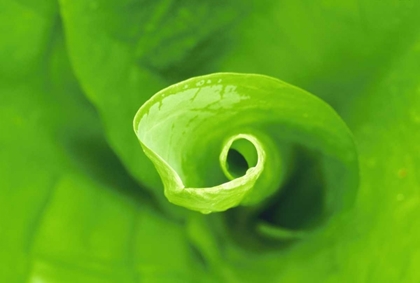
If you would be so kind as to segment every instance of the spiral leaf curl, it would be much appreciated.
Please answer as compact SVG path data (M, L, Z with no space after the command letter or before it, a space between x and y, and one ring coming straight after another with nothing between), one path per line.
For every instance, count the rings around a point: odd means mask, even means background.
M277 79L262 75L230 73L217 73L189 79L171 86L157 93L140 108L134 119L134 130L146 155L151 159L162 179L166 198L174 204L205 213L223 211L239 205L255 205L265 200L282 188L293 168L293 153L296 145L305 147L319 155L323 178L325 182L323 202L324 212L330 214L350 206L354 201L358 184L358 166L356 149L351 133L343 121L329 105L305 91Z

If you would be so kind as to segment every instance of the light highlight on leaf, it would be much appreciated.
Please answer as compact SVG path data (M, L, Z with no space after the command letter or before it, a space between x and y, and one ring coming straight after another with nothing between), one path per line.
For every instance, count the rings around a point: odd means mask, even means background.
M332 108L316 97L300 89L279 80L266 76L250 74L220 73L190 79L166 88L155 95L140 108L134 119L134 130L147 156L152 160L164 183L166 197L172 203L205 213L221 211L240 205L255 205L263 201L282 187L293 167L293 157L296 151L296 146L303 146L313 152L320 161L324 183L323 188L323 214L328 215L349 205L353 202L358 182L358 171L355 146L349 130Z

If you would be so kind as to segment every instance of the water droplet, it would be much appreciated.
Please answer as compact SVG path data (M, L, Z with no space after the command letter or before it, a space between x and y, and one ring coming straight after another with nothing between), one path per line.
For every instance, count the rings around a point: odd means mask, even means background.
M205 82L206 81L202 80L197 83L196 82L196 86L202 86Z

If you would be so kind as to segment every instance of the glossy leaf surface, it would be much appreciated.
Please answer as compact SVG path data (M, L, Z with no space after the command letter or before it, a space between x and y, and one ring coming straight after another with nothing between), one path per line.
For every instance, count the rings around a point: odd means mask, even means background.
M419 128L420 34L418 1L369 0L319 1L272 0L256 1L213 1L77 0L43 1L18 0L0 2L0 282L229 282L281 282L420 282L419 226L417 220L420 210L419 184L420 168ZM281 79L308 91L324 100L335 109L348 126L356 142L360 167L360 187L352 210L334 215L326 226L314 233L299 233L316 210L302 200L299 207L306 206L307 210L295 210L286 186L268 202L253 206L241 206L219 213L203 215L180 208L167 202L157 173L143 152L132 130L132 119L139 107L158 91L180 81L214 72L258 73ZM305 154L294 160L304 169L288 176L297 189L304 183L303 174L316 166Z
M280 189L285 181L293 159L295 146L307 147L317 155L325 184L323 202L325 214L351 205L357 190L358 179L357 153L349 130L333 110L320 100L306 92L276 79L259 75L224 73L193 78L165 89L154 96L140 108L134 120L134 128L145 152L154 163L164 182L166 198L173 203L206 213L225 210L240 204L250 205L259 203ZM235 150L246 159L252 159L252 148L257 157L253 165L247 164L242 176L231 176L236 172L229 167L235 166L234 160L227 160L231 150ZM249 142L251 149L238 147L233 149L233 143Z

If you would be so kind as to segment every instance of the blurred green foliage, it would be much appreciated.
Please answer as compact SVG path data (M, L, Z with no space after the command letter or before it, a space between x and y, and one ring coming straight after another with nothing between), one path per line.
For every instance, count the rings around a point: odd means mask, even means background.
M16 0L0 2L0 282L346 282L420 282L420 226L417 221L420 210L420 26L420 2L413 0L342 0L217 1L75 0ZM339 217L324 230L285 248L267 242L250 247L253 237L246 242L248 246L239 243L248 230L234 230L240 224L226 225L226 219L237 219L238 210L205 216L173 206L164 199L160 181L150 162L145 157L132 130L132 119L139 106L157 91L170 84L189 77L220 71L259 73L274 76L310 91L331 104L346 121L353 133L359 150L361 182L354 210Z

